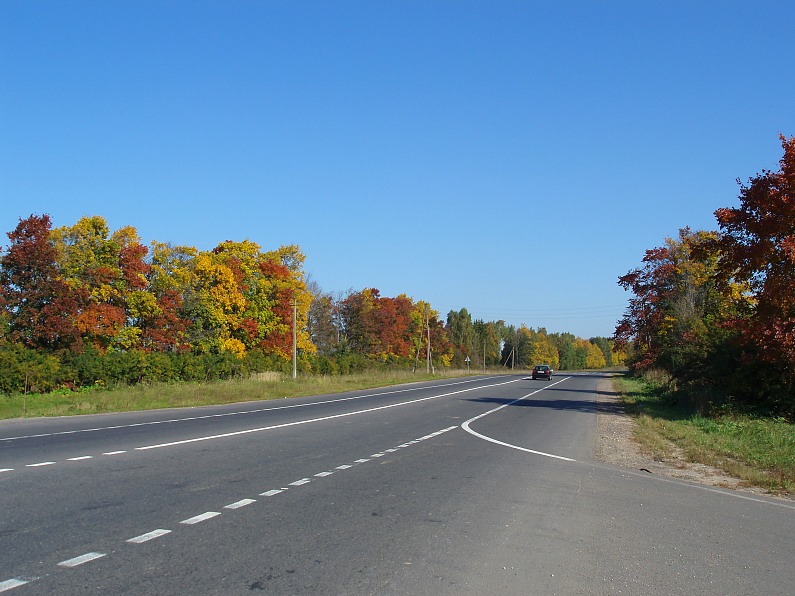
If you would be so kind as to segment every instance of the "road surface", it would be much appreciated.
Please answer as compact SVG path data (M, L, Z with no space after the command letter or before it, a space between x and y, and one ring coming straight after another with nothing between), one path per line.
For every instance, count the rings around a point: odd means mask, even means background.
M550 383L521 375L472 377L343 394L205 408L65 418L0 422L0 592L15 594L308 594L791 594L795 583L795 506L786 502L696 485L596 463L592 458L596 416L598 374L555 375Z

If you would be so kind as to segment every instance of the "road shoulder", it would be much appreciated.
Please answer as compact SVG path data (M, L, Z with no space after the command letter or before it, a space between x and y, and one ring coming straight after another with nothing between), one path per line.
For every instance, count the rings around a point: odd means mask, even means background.
M643 451L633 437L636 421L625 413L621 400L614 388L612 378L605 378L599 382L597 390L597 401L599 405L597 416L597 430L594 442L594 459L603 463L702 484L761 495L772 496L761 488L748 486L740 479L727 475L721 470L702 464L687 461L681 451L672 446L672 456L662 460L656 459Z

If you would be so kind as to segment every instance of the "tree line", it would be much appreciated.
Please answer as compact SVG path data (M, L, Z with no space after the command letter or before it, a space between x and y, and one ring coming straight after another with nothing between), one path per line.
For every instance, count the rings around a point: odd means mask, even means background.
M385 297L375 287L335 294L324 292L303 270L305 256L297 244L267 251L251 240L223 242L210 251L154 241L145 247L133 226L111 231L103 216L85 216L73 225L53 228L50 216L32 214L7 235L10 242L0 255L0 392L11 393L125 383L223 379L268 370L290 370L294 344L300 371L342 375L377 366L399 366L417 368L503 366L525 368L539 361L565 369L594 368L620 362L621 355L613 353L613 339L584 340L569 334L547 334L545 330L510 326L501 321L473 320L467 310L451 311L443 321L429 303L406 296Z
M667 238L663 246L647 250L640 266L619 278L619 284L633 294L614 335L618 345L630 351L629 363L637 370L663 369L684 399L703 411L727 406L765 410L791 417L795 414L795 138L780 137L783 151L779 171L765 171L740 184L739 207L720 208L715 213L719 230L707 231L680 230L676 238Z

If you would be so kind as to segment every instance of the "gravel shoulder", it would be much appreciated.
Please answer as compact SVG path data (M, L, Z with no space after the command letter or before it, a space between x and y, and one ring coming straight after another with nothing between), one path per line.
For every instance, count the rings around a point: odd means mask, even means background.
M597 430L594 447L594 458L598 461L612 465L702 484L761 495L773 496L759 487L748 486L740 479L727 475L721 470L705 465L687 461L680 450L672 446L671 456L665 459L656 459L649 454L645 453L633 437L635 423L634 419L625 413L622 402L613 387L612 379L608 378L599 382L597 400L600 405L597 416ZM778 497L788 500L795 500L787 497Z

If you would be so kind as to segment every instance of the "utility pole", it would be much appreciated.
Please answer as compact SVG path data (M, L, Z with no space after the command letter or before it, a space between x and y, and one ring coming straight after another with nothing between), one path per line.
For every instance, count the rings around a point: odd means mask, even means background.
M430 343L431 341L429 321L429 306L427 303L425 306L426 323L427 337L426 370L426 372L430 374L431 364L431 347Z
M292 378L295 379L297 378L297 302L295 294L293 296L293 319L292 338L293 350L292 359L293 361Z

